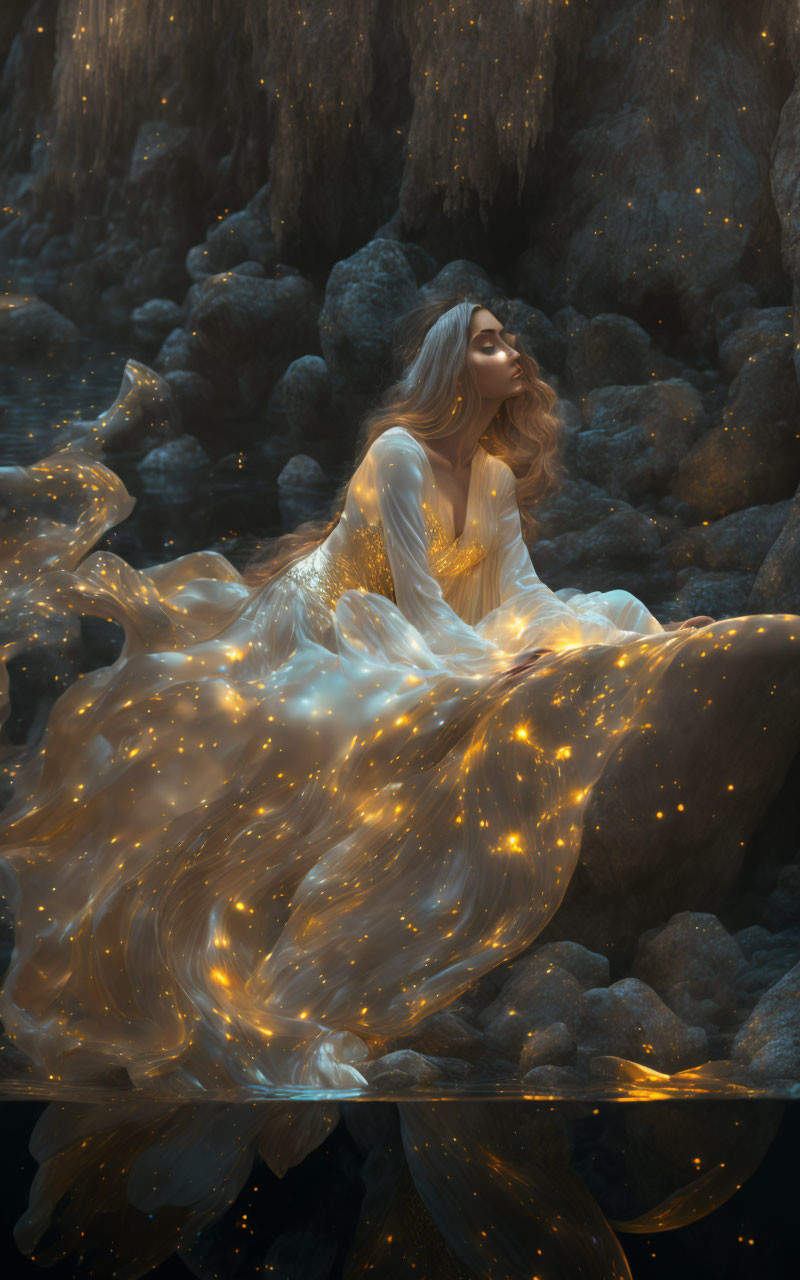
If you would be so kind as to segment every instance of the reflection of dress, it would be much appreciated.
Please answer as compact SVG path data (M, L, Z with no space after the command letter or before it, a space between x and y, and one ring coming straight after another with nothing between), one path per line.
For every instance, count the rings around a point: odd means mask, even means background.
M521 534L511 470L480 448L474 457L464 532L456 538L424 449L404 427L393 427L375 442L352 478L343 516L323 546L254 592L222 555L199 553L141 572L109 553L82 556L99 537L98 504L107 506L106 526L128 511L117 478L92 459L64 452L38 465L51 484L81 481L93 518L47 530L47 557L27 586L28 605L116 617L126 628L126 646L118 662L79 679L53 707L42 753L21 770L0 837L4 871L16 918L16 947L0 1003L4 1027L43 1072L60 1081L99 1080L111 1067L124 1066L137 1086L177 1092L253 1085L336 1088L363 1084L358 1065L382 1036L400 1034L534 939L558 906L576 862L585 799L659 669L680 644L629 593L553 593L537 579ZM503 679L516 654L543 646L560 651L523 677ZM32 536L19 556L42 557Z

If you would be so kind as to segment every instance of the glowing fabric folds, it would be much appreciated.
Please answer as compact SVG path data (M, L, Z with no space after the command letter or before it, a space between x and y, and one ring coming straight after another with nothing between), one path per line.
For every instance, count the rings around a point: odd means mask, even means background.
M558 908L577 860L586 795L641 708L642 691L681 645L628 593L551 592L537 577L521 535L511 470L481 449L474 456L465 528L458 538L423 448L407 430L395 426L376 441L353 476L343 516L324 544L262 588L249 588L225 557L204 551L139 572L111 553L86 553L131 506L117 477L93 459L66 450L30 469L13 468L14 528L24 529L6 563L7 607L30 621L45 615L72 626L80 612L115 618L126 628L126 646L116 663L79 678L55 703L41 750L20 765L0 836L3 879L15 916L15 949L0 1002L4 1028L39 1072L59 1082L102 1081L122 1069L136 1086L169 1098L201 1091L350 1089L364 1084L363 1064L381 1037L401 1035L492 967L529 945ZM59 524L36 507L42 484L63 486L73 504ZM504 675L520 653L545 646L555 652L523 677ZM6 644L6 656L35 641L33 623Z

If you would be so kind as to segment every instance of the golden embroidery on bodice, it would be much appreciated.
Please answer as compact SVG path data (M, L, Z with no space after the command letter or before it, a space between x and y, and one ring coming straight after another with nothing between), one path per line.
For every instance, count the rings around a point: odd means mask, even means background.
M287 570L287 576L313 590L327 608L333 609L342 592L349 589L359 589L383 595L396 603L393 578L385 547L382 528L378 525L365 525L351 533L348 551L319 557L319 564L310 555ZM451 541L445 527L427 503L423 503L423 517L429 545L428 556L432 572L440 580L455 576L476 566L487 555L487 547L478 540L461 546L462 537Z

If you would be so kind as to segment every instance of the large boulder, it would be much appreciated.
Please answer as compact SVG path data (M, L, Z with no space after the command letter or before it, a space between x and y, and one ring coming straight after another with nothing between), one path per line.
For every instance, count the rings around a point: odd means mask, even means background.
M690 505L699 519L714 519L745 507L778 501L791 496L800 480L800 398L791 353L789 348L765 346L746 359L731 386L721 425L708 432L691 451L680 466L673 489L674 496Z
M616 507L593 526L562 534L552 539L538 541L532 549L532 558L538 574L553 589L573 587L585 592L623 589L649 597L662 595L672 582L672 574L661 553L661 537L657 526L650 517L617 499Z
M534 955L522 959L514 965L498 997L483 1010L477 1019L479 1027L483 1030L487 1052L508 1060L518 1060L525 1043L534 1031L547 1028L556 1022L564 1023L571 1030L579 1025L584 999L584 987L572 974L544 958Z
M335 264L327 280L324 304L319 319L319 335L323 354L335 388L347 388L364 396L374 397L391 376L392 333L395 322L418 303L416 279L407 258L395 240L373 239L355 254Z
M675 370L660 352L652 348L650 336L636 321L627 316L610 313L600 313L573 329L567 347L565 375L571 386L583 389L622 385L650 383L654 377L662 377Z
M749 612L774 613L784 612L800 614L800 495L795 495L782 530L765 558L755 579L748 602Z
M755 1075L766 1079L779 1078L800 1081L800 1020L797 1015L800 1004L800 964L797 964L762 996L751 1015L734 1040L731 1053L735 1059L748 1063L750 1071Z
M695 388L679 378L646 386L608 386L589 394L586 404L586 427L572 441L572 453L579 473L611 493L635 502L647 495L663 493L669 485L682 459L708 425L700 396Z
M442 296L471 299L481 302L490 309L506 301L505 292L501 285L494 280L484 268L467 259L455 259L446 263L433 278L426 282L420 289L420 299L425 301Z
M675 914L662 929L643 935L638 947L632 973L648 984L685 1023L707 1027L724 1025L737 1015L736 978L746 963L746 955L714 914L685 911Z
M78 330L72 321L38 298L6 293L0 300L0 352L12 355L42 355L49 352L62 352L71 350L78 342Z
M623 1058L667 1072L678 1071L708 1060L708 1040L702 1028L685 1024L659 997L647 984L635 978L628 978L614 983L609 987L587 991L577 1036L581 1056L589 1058L611 1056Z
M673 598L677 611L675 616L679 619L704 616L719 620L740 617L749 612L747 601L755 577L745 572L727 572L705 571L693 566L679 572L676 577L678 589Z
M745 312L738 327L719 345L719 364L729 380L735 378L746 361L750 360L763 350L776 350L792 355L792 309L785 307L773 307L761 309L753 308Z
M755 54L753 41L731 17L730 6L710 4L683 7L679 16L669 5L609 5L594 16L594 31L580 48L580 92L571 96L569 113L557 114L548 146L547 176L538 186L535 214L528 227L528 245L510 276L515 293L535 299L548 313L569 302L588 314L605 311L611 298L619 310L641 319L651 331L671 331L677 342L716 354L716 336L711 303L733 280L755 278L762 298L773 298L784 283L780 238L791 239L798 221L775 216L770 183L771 151L786 93L786 56L777 34L775 50L757 36L764 53ZM797 202L797 124L785 139L786 190ZM670 103L669 110L656 109L654 103Z
M787 520L791 506L789 499L778 502L748 507L711 523L691 527L682 531L665 545L665 550L675 570L691 565L723 573L732 572L755 574L774 545Z
M133 311L130 318L134 334L138 341L150 348L159 348L169 334L175 331L181 324L182 314L180 306L170 299L151 298Z
M277 262L276 246L267 222L252 207L230 215L209 229L204 242L190 249L186 257L186 270L193 281L198 282L247 262L256 263L263 267L270 267Z
M238 374L242 398L250 405L258 404L290 362L316 345L316 305L313 286L301 276L291 275L275 279L264 279L226 272L209 278L199 286L191 307L187 327L214 363Z

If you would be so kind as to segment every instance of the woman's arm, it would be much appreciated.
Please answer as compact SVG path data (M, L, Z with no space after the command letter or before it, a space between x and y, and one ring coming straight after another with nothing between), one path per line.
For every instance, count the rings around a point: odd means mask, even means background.
M533 589L546 590L535 571L528 549L522 537L520 516L516 498L516 481L510 469L504 463L497 482L499 507L499 544L502 554L500 573L500 598L504 603L516 593ZM582 620L590 627L610 623L612 628L629 636L660 634L664 629L641 601L626 590L619 589L603 592L583 593L573 588L564 588L551 593L562 605L567 607L578 620Z

